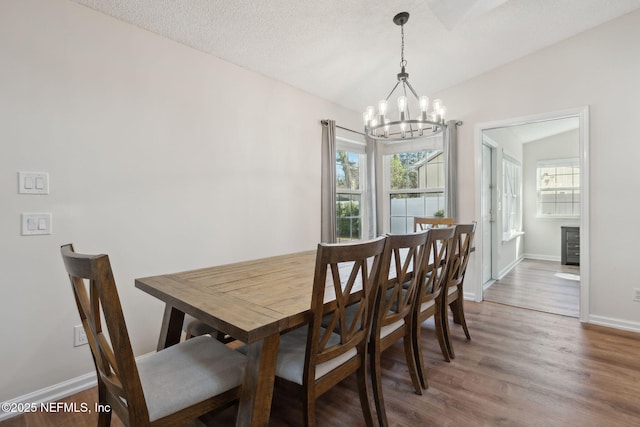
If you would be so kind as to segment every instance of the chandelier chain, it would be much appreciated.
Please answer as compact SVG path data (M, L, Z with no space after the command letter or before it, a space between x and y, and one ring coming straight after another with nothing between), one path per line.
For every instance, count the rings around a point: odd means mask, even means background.
M404 25L401 25L401 61L400 65L401 67L405 67L407 63L407 62L404 57Z

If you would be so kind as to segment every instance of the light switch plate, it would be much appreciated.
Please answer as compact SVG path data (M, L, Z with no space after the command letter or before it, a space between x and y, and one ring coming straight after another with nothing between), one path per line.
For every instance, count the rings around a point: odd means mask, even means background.
M46 172L18 172L18 194L49 194L49 174Z
M47 235L52 234L52 213L22 213L22 222L21 235Z

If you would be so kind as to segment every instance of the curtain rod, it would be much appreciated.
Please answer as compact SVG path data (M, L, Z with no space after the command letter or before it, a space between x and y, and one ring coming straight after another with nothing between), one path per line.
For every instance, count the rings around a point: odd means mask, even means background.
M363 136L367 136L364 133L357 131L344 127L340 126L336 124L335 127L343 130L358 134ZM325 126L328 125L328 121L326 120L321 120L321 124Z

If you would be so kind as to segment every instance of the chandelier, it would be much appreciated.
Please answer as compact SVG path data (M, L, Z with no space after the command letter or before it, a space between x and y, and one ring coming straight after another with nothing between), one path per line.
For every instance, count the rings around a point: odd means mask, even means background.
M428 113L429 101L428 96L419 96L409 82L409 75L405 69L407 62L404 57L404 26L409 18L409 12L402 12L393 17L393 22L401 27L401 60L400 64L401 70L397 75L398 80L386 99L379 101L377 112L373 106L368 106L363 114L365 132L371 139L394 142L417 139L433 136L443 132L445 126L445 118L446 108L440 99L433 100L432 111ZM395 91L400 88L401 93L397 100L397 114L389 110L389 100ZM411 118L410 104L417 105L418 114L415 118ZM414 97L415 101L409 102L408 93Z

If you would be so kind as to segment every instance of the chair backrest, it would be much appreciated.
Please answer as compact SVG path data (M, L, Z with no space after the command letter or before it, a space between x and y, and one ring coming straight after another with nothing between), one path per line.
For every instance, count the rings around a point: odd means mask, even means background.
M452 227L455 223L454 217L414 217L414 221L413 230L414 232L431 228Z
M61 253L66 270L69 276L78 310L92 353L98 379L112 397L109 401L116 405L121 403L122 407L113 407L121 418L132 425L136 425L141 422L148 422L149 416L126 326L108 255L84 255L75 253L72 244L61 246ZM105 331L100 317L104 315Z
M474 222L471 224L460 224L456 225L455 229L449 275L448 286L458 286L463 282L473 242L476 227L476 223Z
M388 235L382 260L380 280L375 301L376 301L372 326L372 336L378 334L380 329L406 318L410 313L419 290L422 267L429 230L417 233L402 235Z
M437 228L429 229L427 239L427 245L423 261L422 276L422 289L420 293L422 302L425 302L437 298L440 294L443 286L446 286L446 282L450 265L455 227L449 227L447 228Z
M367 342L370 322L369 300L377 285L379 278L382 255L386 240L384 236L373 240L359 243L339 244L318 244L311 307L312 318L309 328L309 334L305 365L305 374L315 379L315 366L339 356ZM358 309L354 316L346 316L345 308L353 304L358 304ZM341 342L335 343L330 340L332 332L339 334ZM326 328L322 328L323 316L327 322ZM324 301L333 301L326 305Z

